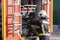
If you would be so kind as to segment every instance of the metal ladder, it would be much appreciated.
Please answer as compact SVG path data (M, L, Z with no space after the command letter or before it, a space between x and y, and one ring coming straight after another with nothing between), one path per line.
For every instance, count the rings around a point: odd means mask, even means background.
M19 9L21 5L20 4L20 0L12 0L13 4L12 2L12 5L8 5L8 7L12 6L11 11L12 9L12 14L8 14L7 17L7 35L12 34L14 36L16 34L20 36L21 32L20 31L22 28L22 16L20 12L22 10ZM18 2L18 3L17 4L17 2ZM10 10L9 9L9 11L10 11Z
M15 4L13 4L13 20L12 21L13 21L13 36L15 33L18 33L18 35L20 35L20 30L22 26L22 16L21 14L20 11L18 12L14 7L19 6L20 7L21 5L20 5L20 1L18 0L18 4L15 3ZM19 26L19 28L16 28L16 26L18 27ZM14 11L16 11L15 13ZM16 18L18 18L17 20ZM15 17L17 17L15 18ZM13 1L14 2L14 1ZM14 10L15 9L15 10ZM18 10L19 10L19 9ZM22 30L21 30L22 31Z

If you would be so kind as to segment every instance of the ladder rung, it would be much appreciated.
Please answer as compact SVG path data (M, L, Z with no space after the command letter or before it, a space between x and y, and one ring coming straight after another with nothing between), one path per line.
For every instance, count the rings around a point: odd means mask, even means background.
M44 2L41 4L46 5L50 3Z
M37 9L35 8L28 8L30 9ZM26 9L27 9L27 8L23 8Z
M8 18L12 18L14 16L8 16Z
M23 5L26 6L37 7L37 5Z
M18 22L12 22L16 24L16 23L20 23Z
M19 5L20 7L20 4L12 4L15 5Z
M25 12L26 14L27 11L21 11L21 12ZM34 11L29 11L27 12L32 12Z
M14 24L15 26L19 25L23 25L21 24Z
M14 28L8 28L8 30L12 30Z
M15 16L23 16L19 13L14 13Z
M16 15L13 16L23 16L18 14Z

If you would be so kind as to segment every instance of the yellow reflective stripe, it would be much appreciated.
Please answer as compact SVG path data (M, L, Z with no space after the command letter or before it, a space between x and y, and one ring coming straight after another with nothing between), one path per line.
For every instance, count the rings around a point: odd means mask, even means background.
M49 36L51 34L40 34L37 36Z
M43 35L45 35L44 27L42 23L42 27Z
M42 29L43 33L41 34L40 34L35 30L34 25L30 25L32 26L34 31L35 31L38 36L44 36L49 35L51 34L47 34L45 33L43 23L42 25Z
M38 36L38 32L35 30L34 25L31 25L36 33Z

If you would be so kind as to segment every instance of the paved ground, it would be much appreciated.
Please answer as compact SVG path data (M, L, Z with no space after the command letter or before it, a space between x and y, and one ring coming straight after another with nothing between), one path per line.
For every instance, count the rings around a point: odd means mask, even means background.
M60 37L52 37L52 40L60 40Z
M52 36L51 40L60 40L60 36L59 35L56 35ZM39 40L38 36L37 39L38 40ZM23 40L23 39L22 38L22 40ZM30 38L30 40L31 40L31 39Z

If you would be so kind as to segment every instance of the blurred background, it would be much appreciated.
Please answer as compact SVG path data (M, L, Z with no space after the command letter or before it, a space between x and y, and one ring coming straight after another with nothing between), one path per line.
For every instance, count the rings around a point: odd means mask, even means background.
M53 34L60 35L60 0L56 1L58 0L54 0L53 5L54 3L53 8L53 26L54 24L53 29Z
M60 40L60 0L53 0L53 30L52 37L53 35L52 39L55 40Z

